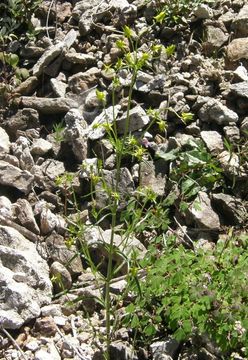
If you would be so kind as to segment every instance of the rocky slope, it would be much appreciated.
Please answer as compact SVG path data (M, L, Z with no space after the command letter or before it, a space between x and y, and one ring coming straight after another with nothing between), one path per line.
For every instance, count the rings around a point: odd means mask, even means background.
M183 227L193 240L205 246L213 241L230 226L243 232L247 227L248 166L247 162L248 126L248 3L242 0L218 1L211 5L201 4L189 12L186 20L181 18L178 25L154 22L161 2L136 0L104 1L99 0L66 2L57 0L56 7L44 0L32 20L40 30L35 40L24 43L14 39L7 50L19 54L21 64L29 70L30 75L26 80L14 87L11 95L3 99L0 124L0 324L3 329L0 339L0 359L40 359L97 359L97 341L87 320L83 315L81 302L67 307L66 302L81 296L96 328L105 333L104 316L92 298L97 292L92 274L77 251L75 244L68 247L68 226L75 221L77 212L72 203L71 185L78 199L83 199L88 193L89 168L96 167L97 159L101 159L107 184L115 181L115 152L101 124L106 121L106 111L110 122L114 110L111 103L112 81L116 74L119 80L115 102L115 111L119 137L125 132L127 94L131 73L125 67L118 71L108 67L123 56L123 50L115 44L122 39L128 49L130 45L122 32L123 26L128 25L137 33L145 33L138 43L138 52L147 53L155 45L164 45L167 51L162 52L138 73L134 86L129 132L136 136L150 155L139 162L128 159L122 167L120 188L121 196L132 194L138 185L148 186L159 196L166 194L171 163L166 156L171 150L184 149L190 141L200 139L214 159L218 161L225 183L225 190L218 183L209 190L199 188L197 196L201 208L189 206L186 216L179 212L173 225L175 232ZM219 359L218 355L205 344L199 352L179 351L175 340L167 339L164 343L151 346L151 357L155 359ZM101 227L95 226L83 235L87 245L94 249L95 263L99 262L104 270L106 265L100 261L107 256L101 242L109 242L109 224L107 220ZM128 346L128 332L123 328L117 335L117 340L112 346L112 359L139 359L148 357L145 350L137 355L132 353ZM142 132L152 120L147 111L150 107L158 111L168 127L162 133L155 125L146 132ZM90 201L80 200L79 216L82 223L91 222ZM146 244L134 237L126 250L128 255L133 247L137 249L142 257L146 251ZM100 186L96 190L96 204L99 209L106 207L106 194ZM105 110L95 90L105 92L107 101ZM62 290L58 283L51 283L58 276L67 294L52 298ZM122 292L123 278L118 278L113 291ZM116 234L115 244L118 248L122 243ZM181 115L190 113L195 115L188 120ZM121 277L127 270L122 268Z

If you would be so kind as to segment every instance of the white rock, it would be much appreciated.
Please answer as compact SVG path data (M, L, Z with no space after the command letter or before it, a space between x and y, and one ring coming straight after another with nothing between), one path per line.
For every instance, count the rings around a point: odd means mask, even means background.
M217 131L201 131L201 133L200 134L202 139L206 145L209 151L214 154L217 154L223 151L224 150L224 146L223 142L222 137Z
M10 144L9 137L6 131L1 127L0 128L0 152L4 152L8 153L10 148Z
M191 216L200 228L201 227L213 230L214 229L219 229L220 227L220 222L219 217L213 209L212 209L210 200L208 196L205 192L200 191L197 197L194 202L189 208L188 210Z
M193 14L197 17L195 18L202 19L208 19L212 17L213 15L213 11L208 5L204 4L199 4L195 10L194 9Z
M33 144L31 148L31 154L42 156L49 152L52 148L52 144L48 141L44 139L40 138L38 139L34 139Z
M136 130L142 129L145 126L150 122L150 118L149 117L141 106L137 105L136 107L130 110L129 115L129 122L127 130L127 133L132 132ZM127 112L125 112L121 118L116 120L117 130L119 134L124 134L127 124Z
M0 302L0 322L3 327L11 329L16 329L20 327L25 323L39 316L40 312L40 307L46 304L50 303L52 294L52 285L49 276L49 270L46 262L38 253L36 249L36 244L29 241L16 230L6 226L0 226L0 291L1 295Z

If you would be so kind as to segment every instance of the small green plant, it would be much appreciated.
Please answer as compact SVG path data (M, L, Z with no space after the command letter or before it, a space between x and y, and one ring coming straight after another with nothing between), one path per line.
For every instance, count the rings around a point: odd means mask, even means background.
M64 134L65 126L63 121L60 122L53 125L53 136L55 140L58 143L62 143L60 142L64 141Z
M186 24L188 19L188 18L192 12L199 4L203 3L203 0L179 0L165 1L157 0L157 7L159 10L158 14L154 17L155 22L159 24L165 23L168 26L173 26L179 24Z
M223 350L223 360L234 351L243 352L248 356L248 315L246 310L248 297L247 279L248 275L247 255L248 235L241 235L236 237L227 237L225 241L219 241L216 247L212 250L198 250L197 253L185 248L181 245L175 247L175 238L161 237L163 251L158 253L156 244L152 245L146 258L140 264L147 274L144 281L140 281L138 289L135 282L131 282L133 291L136 295L136 300L126 308L125 325L136 331L136 339L144 343L150 343L151 339L162 337L166 334L172 334L180 342L185 341L194 335L202 335L206 334Z

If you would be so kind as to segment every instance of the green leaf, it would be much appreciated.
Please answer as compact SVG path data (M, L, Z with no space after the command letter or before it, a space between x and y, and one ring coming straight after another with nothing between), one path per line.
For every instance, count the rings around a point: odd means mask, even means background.
M10 54L9 58L9 62L8 60L10 66L12 66L14 68L18 65L19 59L18 55L14 54Z
M170 151L166 153L166 152L160 150L155 153L156 157L164 159L166 161L172 161L176 159L178 155L179 151L179 149L174 149Z
M148 324L144 329L144 333L148 336L152 336L152 335L156 334L157 331L154 325L152 324Z

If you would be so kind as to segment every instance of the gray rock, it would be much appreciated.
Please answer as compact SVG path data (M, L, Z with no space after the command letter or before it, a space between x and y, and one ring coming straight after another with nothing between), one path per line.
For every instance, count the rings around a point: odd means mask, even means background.
M139 176L139 182L140 186L149 188L153 191L154 191L156 195L161 196L163 196L165 192L166 179L167 179L168 164L165 161L161 160L157 160L155 161L148 161L142 162L140 163Z
M39 228L34 217L34 216L31 205L29 203L26 199L21 199L21 198L17 200L17 201L13 206L13 212L15 216L18 220L20 224L36 234L40 234Z
M204 52L210 55L214 52L218 51L219 48L225 44L229 37L228 33L223 32L223 30L215 25L210 25L206 26L204 34L205 34L205 40L203 44L204 50Z
M40 168L45 176L47 176L49 179L54 180L59 176L65 173L65 170L64 163L60 161L51 159L46 159L48 160L44 161L40 167Z
M10 144L9 137L5 130L1 127L0 128L0 152L3 152L8 153L10 148Z
M96 67L91 67L90 69L84 72L80 72L73 75L68 79L68 85L72 92L76 94L80 94L88 90L93 86L97 84L98 80L99 75L100 77L101 70Z
M246 69L243 65L241 65L237 67L233 73L235 77L235 80L242 81L247 81L248 79L248 73Z
M150 118L149 117L141 106L138 105L129 111L129 117L128 126L126 130L127 122L127 112L125 112L121 118L117 119L116 123L117 127L117 130L119 134L124 134L127 129L127 133L132 132L136 130L142 129L145 126L150 122Z
M247 220L248 218L248 214L246 209L241 200L230 195L224 194L225 193L220 193L218 194L213 194L213 203L218 214L222 217L225 224L230 225L240 225L244 224Z
M112 124L114 120L113 117L113 113L115 114L115 118L117 116L121 108L121 106L119 105L115 105L114 108L111 106L107 108L99 115L98 115L89 127L87 132L89 140L97 140L102 138L106 133L106 129L104 125L107 124Z
M127 168L121 168L120 175L120 180L118 186L118 190L120 197L119 205L119 209L125 206L126 202L126 197L132 193L134 189L134 185L131 174ZM95 185L96 204L97 208L102 209L109 205L109 194L104 190L101 181ZM108 188L115 190L116 178L116 170L103 170L102 173L103 180Z
M65 140L71 143L73 151L78 161L81 162L87 158L88 147L87 140L87 132L85 129L87 128L87 124L79 110L75 109L71 109L66 115L64 119L66 123L66 127L64 131Z
M33 68L33 75L39 77L42 73L45 68L57 57L58 57L65 48L69 49L71 46L75 41L77 36L77 32L73 29L65 36L64 40L54 45L52 45L45 51L41 57L37 62Z
M50 151L52 150L52 144L48 141L44 139L40 138L38 139L34 139L33 143L30 150L32 155L37 155L42 156L46 154Z
M241 97L247 99L248 99L248 81L241 81L243 82L236 83L231 85L230 87L230 91L231 95L236 95L234 96Z
M217 154L223 151L224 150L224 146L223 142L222 137L217 131L201 131L200 135L206 146L211 153L216 154Z
M210 99L210 100L203 104L198 113L198 115L201 121L205 122L209 122L216 123L219 125L226 125L230 123L231 122L235 122L235 123L239 120L238 114L231 110L226 106L222 104L219 100L214 99ZM238 84L235 84L231 86L234 86Z
M14 115L8 118L8 121L5 122L5 126L7 131L9 135L15 137L16 135L17 130L23 130L23 131L27 129L36 128L40 126L39 120L39 116L38 112L34 109L30 108L25 108L21 110L20 110Z
M204 4L200 4L195 8L197 9L194 9L193 13L197 19L208 19L212 17L213 17L213 11L208 5Z
M90 251L93 262L98 265L102 273L106 274L108 262L109 254L106 245L109 245L111 240L111 230L107 230L103 231L100 227L93 227L86 230L84 234L84 239ZM122 265L119 270L117 276L123 275L127 273L127 265L128 264L124 263L124 257L120 254L123 253L127 257L131 256L134 251L139 258L144 256L146 252L146 249L142 243L134 237L124 238L115 233L113 243L114 241L114 249L113 260L117 267L118 266Z
M238 14L233 20L232 25L232 29L234 30L236 38L237 37L247 37L248 35L248 4L245 4L242 8Z
M31 156L29 145L30 147L30 141L27 137L21 136L20 136L12 146L12 150L14 155L19 159L19 165L22 170L26 170L31 171L31 170L34 165L34 161L32 155Z
M214 210L212 209L210 200L208 196L205 192L200 191L196 199L192 205L188 208L188 211L189 215L194 222L200 227L206 228L212 230L220 229L220 221L218 216Z
M65 54L65 59L70 62L74 64L79 64L87 66L96 64L96 60L95 56L83 53L77 53L73 48L71 51Z
M138 358L134 351L130 346L130 345L120 341L115 341L111 343L110 348L110 360L117 360L115 359L122 360L138 360Z
M58 80L54 78L53 77L50 81L54 94L59 97L64 98L65 96L67 87L68 87L66 83L62 81Z
M178 351L179 347L180 344L175 339L168 337L168 338L162 341L158 341L151 344L150 347L153 357L154 360L160 360L171 359L175 357ZM163 356L167 354L167 358Z
M0 196L0 216L2 216L4 218L12 218L13 213L12 212L12 204L10 200L5 196Z
M75 246L75 245L70 246L69 248L66 246L64 237L58 234L54 233L53 233L48 237L46 239L46 248L48 255L48 257L54 261L60 262L61 264L65 265L71 274L73 275L77 274L82 273L83 269L81 260L79 255L77 255L77 250Z
M39 81L37 77L35 76L30 76L24 81L15 89L16 93L23 95L32 95L37 87L39 83Z
M56 293L66 290L68 290L71 288L72 284L72 279L70 274L66 267L60 263L56 261L54 262L53 262L50 268L50 274L52 279L53 277L57 280L54 281L54 288Z
M235 143L240 140L240 131L238 127L234 125L232 126L225 126L223 129L225 137L229 142L234 143Z
M241 123L240 130L243 136L244 135L247 139L248 135L248 117L246 117Z
M52 212L49 208L43 207L42 211L40 215L40 229L42 234L46 234L45 235L50 233L57 227L59 220L56 215L52 213Z
M36 244L29 241L14 229L6 226L0 226L0 279L1 294L0 307L0 323L4 328L15 329L19 328L25 323L39 316L40 312L40 307L46 304L50 303L52 294L52 286L49 277L49 270L47 264L36 251Z
M244 38L241 38L233 39L228 45L226 49L227 60L231 63L234 63L242 59L248 59L248 37Z
M44 114L57 114L62 113L62 114L67 112L71 109L73 108L77 108L78 106L77 102L67 98L53 98L31 97L26 97L24 96L20 98L22 106L25 107L32 108Z
M0 160L0 183L1 185L13 187L19 190L25 194L28 194L31 190L33 184L34 178L32 174L25 170L23 171L16 167L4 161Z
M234 153L231 154L231 153L225 150L218 155L218 159L220 163L220 164L223 169L225 173L229 178L233 180L233 176L243 175L242 174L242 169L240 168L240 164L238 155Z

